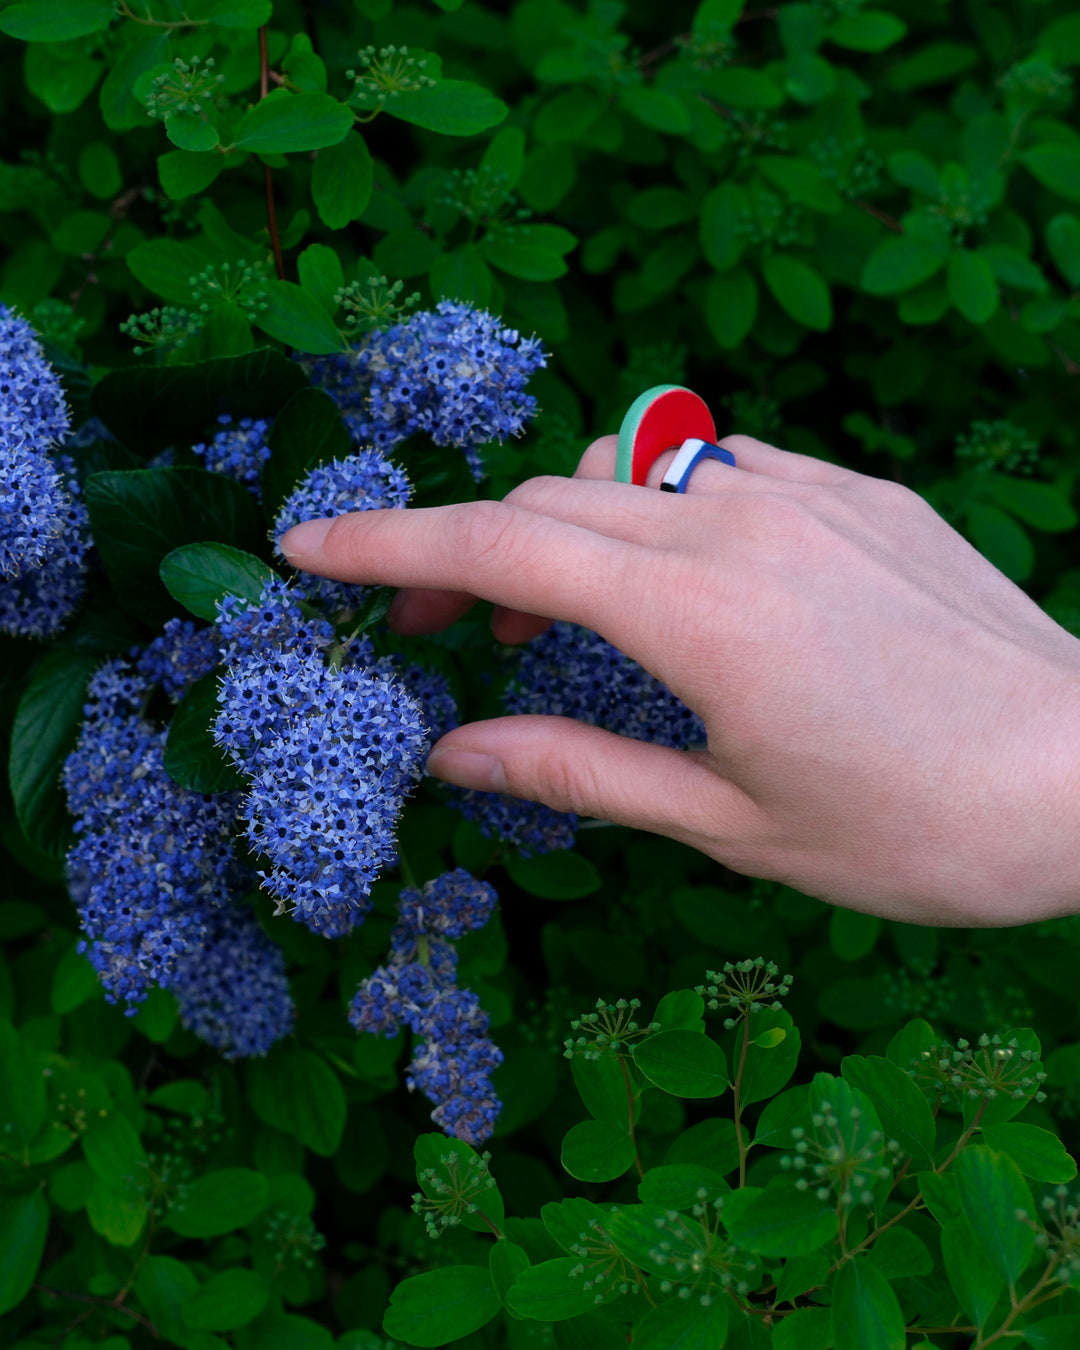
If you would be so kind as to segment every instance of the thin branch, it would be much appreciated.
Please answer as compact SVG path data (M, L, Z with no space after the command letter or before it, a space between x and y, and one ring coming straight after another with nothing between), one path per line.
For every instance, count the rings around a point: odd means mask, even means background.
M138 14L124 0L120 0L118 11L121 16L129 19L141 25L171 31L185 28L203 26L211 22L211 19L193 19L186 16L176 21L159 20L154 18L146 5L144 17Z
M109 1309L122 1313L146 1328L157 1339L159 1334L155 1325L145 1316L112 1299L86 1295L72 1291L62 1290L35 1282L33 1288L38 1291L55 1298L62 1298L86 1304Z
M617 1058L623 1074L628 1104L628 1131L634 1150L634 1163L640 1180L644 1177L644 1170L639 1156L636 1138L634 1115L634 1098L632 1082L623 1055L619 1054Z
M855 200L854 205L876 219L894 232L904 233L903 226L895 218L864 200Z
M277 221L271 169L264 161L263 166L267 208L268 226L278 280L285 280L285 270ZM266 97L269 91L270 73L266 26L261 26L258 31L260 63L260 101Z

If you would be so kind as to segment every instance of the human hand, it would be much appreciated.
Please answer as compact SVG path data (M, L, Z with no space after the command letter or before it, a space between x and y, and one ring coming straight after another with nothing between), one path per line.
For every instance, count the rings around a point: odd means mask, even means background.
M614 482L615 437L590 445L574 478L532 478L499 502L360 514L305 523L284 536L283 550L295 566L337 579L400 586L390 621L401 633L433 632L456 620L478 597L496 602L493 630L500 641L524 641L558 618L591 627L666 683L707 725L708 751L683 752L626 739L564 718L510 717L463 726L443 737L431 753L429 771L460 786L499 791L675 837L743 873L784 881L813 896L905 921L967 926L1019 923L1080 909L1080 646L909 490L736 435L723 441L740 467L703 462L684 497L656 491L671 454L654 464L646 489Z

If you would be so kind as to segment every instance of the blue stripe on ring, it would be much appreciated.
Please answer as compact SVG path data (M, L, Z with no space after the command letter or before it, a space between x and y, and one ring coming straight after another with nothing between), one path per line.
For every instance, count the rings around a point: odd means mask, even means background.
M736 467L736 460L732 453L708 442L700 441L696 452L687 460L680 464L684 452L693 442L685 442L669 469L661 485L661 491L685 493L694 470L704 460L711 459ZM678 475L672 478L673 473Z

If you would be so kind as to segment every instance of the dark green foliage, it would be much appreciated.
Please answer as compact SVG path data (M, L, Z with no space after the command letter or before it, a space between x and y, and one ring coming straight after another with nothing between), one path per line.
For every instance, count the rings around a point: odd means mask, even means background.
M355 1037L343 1012L359 981L384 959L399 875L378 883L373 916L349 939L329 944L253 898L258 916L287 955L298 1014L295 1036L248 1066L225 1063L180 1025L173 996L158 989L132 1020L106 1003L78 941L60 862L72 839L58 774L78 731L87 680L101 661L149 640L170 615L209 617L224 591L251 595L272 560L269 529L303 473L350 450L342 415L291 355L328 354L407 313L396 280L427 306L446 296L488 307L546 343L552 362L533 384L542 412L524 441L484 452L490 476L478 490L459 456L417 436L395 449L421 507L502 494L533 473L571 473L581 451L649 384L687 382L708 398L719 424L910 485L1070 631L1080 634L1080 573L1073 567L1080 347L1080 150L1073 93L1080 21L1068 4L821 1L744 8L737 0L593 0L19 0L1 7L0 296L41 330L80 422L93 412L111 433L75 453L100 561L78 620L47 649L5 639L0 681L11 766L0 809L5 887L0 914L0 1310L5 1346L122 1350L387 1350L390 1344L496 1350L920 1350L1014 1344L1058 1350L1080 1345L1080 1233L1075 1184L1080 1106L1079 919L999 932L924 929L827 907L779 885L738 878L675 843L610 827L584 829L574 850L525 859L483 839L426 783L404 815L401 851L419 881L461 864L494 881L502 918L460 942L461 974L491 1015L504 1109L489 1157L431 1132L424 1103L404 1086L405 1038ZM395 643L379 626L391 593L377 590L347 628L448 672L467 717L493 715L502 657L475 616L432 643ZM209 675L174 711L165 763L176 780L208 794L243 786L210 739L216 675ZM189 454L223 415L275 418L260 502ZM269 184L283 271L279 276L266 207ZM757 956L796 977L790 991L776 982Z

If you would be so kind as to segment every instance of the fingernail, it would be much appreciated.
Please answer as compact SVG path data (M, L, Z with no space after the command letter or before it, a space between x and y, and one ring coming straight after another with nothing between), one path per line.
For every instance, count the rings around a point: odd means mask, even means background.
M433 776L463 788L492 792L505 792L508 785L502 763L489 755L449 748L443 749L435 748L428 758L427 769Z
M287 559L295 556L308 555L318 552L333 522L331 518L316 518L298 524L290 529L279 541L279 549Z

